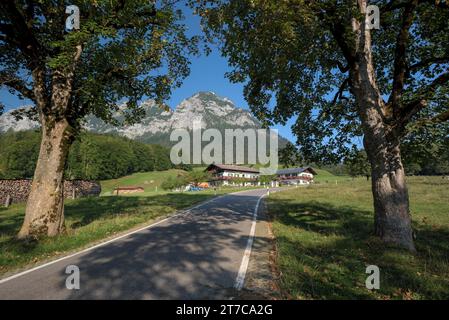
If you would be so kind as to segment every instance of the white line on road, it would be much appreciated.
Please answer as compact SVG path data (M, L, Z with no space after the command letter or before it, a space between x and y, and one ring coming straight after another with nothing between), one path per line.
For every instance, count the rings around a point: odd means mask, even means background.
M128 236L139 232L156 226L170 219L178 216L182 214L190 213L192 209L196 209L204 205L223 197L227 194L210 199L195 206L177 213L157 222L127 233L117 237L85 249L63 257L38 266L16 274L6 278L0 280L0 285L14 279L35 271L48 266L56 263L76 256L95 249L101 247L110 243L124 238Z
M259 190L260 189L250 189L222 195L215 197L176 214L170 216L164 219L159 221L130 232L124 234L93 246L66 256L60 258L49 262L24 271L13 275L9 277L0 280L0 284L2 284L27 274L46 267L59 262L76 256L82 254L124 238L131 235L156 226L168 220L183 214L189 213L193 210L226 196L236 194ZM260 205L258 201L257 206Z
M259 206L261 201L267 194L263 194L258 200L254 211L252 224L249 237L245 251L242 260L238 274L235 283L234 288L238 290L242 290L244 283L246 274L248 267L253 243L254 239L257 221L257 215Z

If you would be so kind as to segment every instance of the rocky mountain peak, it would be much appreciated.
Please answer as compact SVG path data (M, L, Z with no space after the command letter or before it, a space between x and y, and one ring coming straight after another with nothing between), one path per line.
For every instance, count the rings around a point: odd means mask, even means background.
M0 133L10 131L8 130L15 131L24 131L34 129L40 125L38 123L27 118L26 117L20 120L16 120L12 113L13 110L6 112L0 116ZM23 109L30 109L34 106L30 105L26 105L19 108Z
M209 91L199 92L184 100L173 110L165 110L157 106L153 100L148 100L144 101L139 105L146 111L146 115L139 123L129 126L119 127L115 127L105 123L101 120L90 115L86 120L85 128L90 131L100 133L110 133L122 135L132 139L153 143L169 144L169 135L172 130L180 128L191 129L194 120L201 118L203 128L215 128L219 129L230 128L259 128L261 124L246 110L237 108L231 100ZM16 121L10 112L6 112L4 115L0 116L0 133L10 130L17 131L33 129L37 128L39 124L28 119Z

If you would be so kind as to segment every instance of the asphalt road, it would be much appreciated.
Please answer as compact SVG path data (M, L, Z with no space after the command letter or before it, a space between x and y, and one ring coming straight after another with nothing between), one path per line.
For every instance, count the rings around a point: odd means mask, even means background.
M58 261L0 283L0 299L216 299L229 298L236 294L234 287L248 243L254 213L258 200L267 191L260 189L221 196L163 221L159 223L106 244ZM80 271L80 289L66 289L66 280L69 275L65 273L68 265L76 265Z

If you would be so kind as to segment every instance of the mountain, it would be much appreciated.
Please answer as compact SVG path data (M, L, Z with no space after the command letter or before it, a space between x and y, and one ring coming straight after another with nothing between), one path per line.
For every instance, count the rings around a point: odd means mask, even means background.
M20 120L16 120L12 114L12 110L7 112L0 116L0 133L3 133L11 130L15 132L20 131L24 131L38 128L39 124L37 122L27 119L29 118L24 118ZM26 105L26 106L23 106L20 108L29 109L33 107L30 105Z
M193 120L201 118L201 122L202 128L215 128L221 130L225 128L233 129L238 128L260 128L260 123L253 117L249 111L243 109L237 108L231 100L219 96L212 92L199 92L191 97L182 101L175 109L166 111L156 106L154 102L150 100L143 102L140 106L146 110L146 116L138 123L131 126L119 127L111 126L96 118L92 117L87 120L86 128L90 131L101 133L115 133L133 139L149 143L157 143L165 145L170 145L169 136L173 129L192 129Z
M141 103L141 107L145 110L146 114L144 118L138 123L130 126L116 127L105 123L96 117L90 116L86 119L85 128L91 132L106 134L115 134L148 143L167 145L171 145L169 138L172 130L181 128L192 129L193 120L201 118L202 128L215 128L221 131L225 129L234 129L261 128L260 122L248 111L244 109L237 108L233 102L227 98L218 95L212 92L199 92L191 97L182 101L174 110L171 109L167 111L160 108L151 100L147 100ZM28 119L24 119L16 121L10 111L0 116L0 133L10 130L15 131L34 129L39 127L38 123ZM286 140L280 137L279 146L285 145ZM120 120L121 116L117 114L117 119Z

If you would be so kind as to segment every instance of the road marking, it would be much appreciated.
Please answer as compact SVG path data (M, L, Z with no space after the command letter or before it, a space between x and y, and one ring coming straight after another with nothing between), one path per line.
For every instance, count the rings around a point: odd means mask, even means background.
M267 194L263 194L265 195L260 196L258 200L254 211L252 223L250 233L245 251L242 260L238 274L235 283L234 288L238 290L242 290L244 283L246 274L248 267L253 243L254 239L257 221L257 215L259 206L261 201Z
M117 237L93 246L63 257L24 271L11 276L0 280L0 285L14 279L48 266L59 262L76 256L87 252L111 243L118 240L122 239L128 236L139 232L156 226L168 220L183 214L190 213L191 211L211 202L219 199L230 194L225 194L208 200L188 209L182 211L157 222L127 233Z
M168 220L184 214L189 213L193 210L226 196L236 194L259 190L261 189L249 189L251 190L246 190L220 195L187 209L180 212L172 215L164 219L133 231L129 232L117 237L87 248L69 255L60 258L21 272L0 280L0 284L2 284L27 274L38 270L59 262L82 254L106 245L124 238L131 235L156 226ZM257 206L259 205L259 201L263 196L258 200Z

